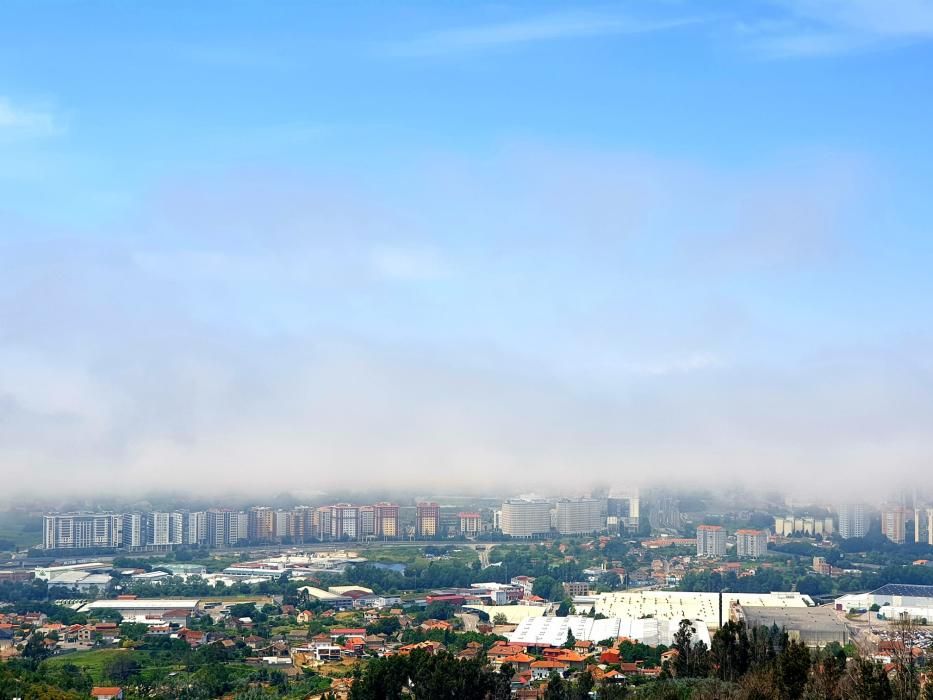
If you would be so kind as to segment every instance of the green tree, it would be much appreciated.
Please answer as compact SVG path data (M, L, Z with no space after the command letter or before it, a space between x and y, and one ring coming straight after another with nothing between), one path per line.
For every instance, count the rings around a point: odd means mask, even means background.
M777 669L778 682L784 696L792 700L796 700L802 697L807 681L811 665L811 657L808 648L802 643L792 640L784 648L778 658Z
M141 671L141 667L140 663L131 657L129 652L125 652L119 654L104 666L104 674L113 682L117 685L123 685L139 677Z
M849 666L847 674L843 682L843 697L850 698L857 698L861 700L893 700L893 692L888 678L880 664L868 659L859 658L854 660Z
M566 640L562 646L567 649L573 649L576 643L576 639L571 630L568 629L567 636Z
M750 645L744 621L734 622L730 620L717 631L711 641L711 656L717 675L721 680L733 682L747 673L751 663L751 654Z
M546 690L544 696L544 700L568 700L568 685L560 674L553 670L548 678Z

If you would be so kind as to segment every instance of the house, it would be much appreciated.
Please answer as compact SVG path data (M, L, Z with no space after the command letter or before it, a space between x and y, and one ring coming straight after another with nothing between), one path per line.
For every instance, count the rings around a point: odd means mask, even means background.
M93 699L100 700L123 700L124 696L122 688L118 687L93 687L90 694Z
M415 643L404 646L399 649L399 655L408 655L413 651L420 650L425 651L432 656L446 649L441 643L432 641L425 641L423 642Z
M535 658L525 653L519 653L512 656L507 657L501 660L500 665L500 669L502 664L511 664L517 673L521 673L525 671L530 671L531 665L535 660Z
M546 680L550 675L553 672L563 675L564 672L568 670L568 666L561 662L546 660L542 660L531 663L532 680Z
M176 633L176 637L183 640L192 647L199 647L207 642L205 632L197 630L191 630L186 628L182 628Z
M424 631L432 631L436 630L445 631L449 631L453 629L453 625L447 621L430 619L432 620L427 620L420 625L420 629Z
M599 659L600 663L605 664L618 664L620 660L620 655L617 649L610 649L605 651L600 654Z
M348 638L356 637L363 638L366 636L366 632L365 628L334 628L330 630L330 635L331 639L335 640L341 637Z
M307 624L311 622L314 618L314 613L309 610L303 610L297 614L296 619L298 624Z
M563 653L553 656L551 660L566 664L570 669L581 670L584 668L587 658L586 656L570 650L562 650Z
M670 649L666 651L661 653L660 658L661 665L669 663L673 664L676 660L676 658L680 653L675 649Z

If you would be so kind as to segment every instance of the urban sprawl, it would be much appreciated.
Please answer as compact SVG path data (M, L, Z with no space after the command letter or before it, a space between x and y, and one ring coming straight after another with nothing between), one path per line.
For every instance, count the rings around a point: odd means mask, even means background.
M664 492L630 492L578 498L443 499L389 503L230 508L18 513L26 527L36 526L33 546L8 546L0 566L0 683L0 691L44 684L65 694L51 697L252 698L516 697L521 698L840 698L857 697L928 698L933 691L927 668L933 647L933 510L914 495L899 494L877 508L865 503L806 505L757 499L750 503ZM462 676L472 678L469 688L455 685Z

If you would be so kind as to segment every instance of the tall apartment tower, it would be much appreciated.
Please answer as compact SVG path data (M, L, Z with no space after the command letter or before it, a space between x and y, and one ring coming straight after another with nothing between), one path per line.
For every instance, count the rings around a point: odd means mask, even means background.
M563 499L558 501L556 505L556 528L560 534L587 534L603 530L603 523L601 515L602 501L598 499L580 498L582 499Z
M148 537L145 544L152 547L166 547L171 544L171 513L166 513L155 512L146 514Z
M149 539L147 530L148 520L144 513L127 513L122 515L122 546L130 549L143 547L147 544Z
M384 539L396 539L399 535L399 509L398 505L382 502L374 505L374 530L376 537Z
M359 529L359 538L364 539L374 537L376 533L375 528L375 510L374 506L360 506L358 511Z
M929 507L914 507L914 539L915 543L925 543L933 546L933 508Z
M337 540L358 540L360 531L359 526L359 507L348 504L337 504L329 507L330 513L330 539Z
M759 558L765 555L767 551L768 539L768 531L751 529L741 529L736 532L736 552L738 557L743 558Z
M906 515L905 508L900 505L893 505L889 504L884 506L882 510L881 525L882 533L891 541L897 544L903 544L906 539Z
M551 528L550 504L543 500L510 499L502 503L500 518L501 533L514 537L528 538L538 536L547 535Z
M725 556L726 550L726 532L723 527L714 525L702 525L697 528L696 538L697 540L697 556L701 557L718 558Z
M459 530L460 534L468 537L472 537L478 534L481 529L481 515L477 512L461 512L458 514L459 522Z
M841 538L846 539L863 537L867 534L869 527L869 520L866 506L861 503L848 503L840 505L838 509L839 525L839 534Z
M207 511L207 538L209 546L217 548L236 545L240 541L247 538L248 524L248 518L247 514L224 509L212 509Z
M50 550L65 549L117 548L122 545L122 525L123 519L121 515L105 513L70 513L66 514L50 514L43 517L43 547Z
M418 537L428 538L437 536L439 531L440 517L440 509L437 503L422 502L417 504L416 511L416 533Z
M263 506L253 507L248 510L247 539L256 542L268 542L274 540L275 522L275 511L271 508Z
M207 515L204 511L187 512L184 517L184 534L183 543L189 545L203 545L207 543Z

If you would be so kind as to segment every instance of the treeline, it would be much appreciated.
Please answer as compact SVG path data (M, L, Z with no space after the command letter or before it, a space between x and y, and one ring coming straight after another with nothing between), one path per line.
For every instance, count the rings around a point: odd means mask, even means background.
M875 589L889 583L933 585L933 567L908 565L891 565L875 571L868 571L831 578L810 573L800 576L771 569L758 568L754 576L739 577L733 572L722 573L710 571L687 572L677 588L683 591L689 591L749 593L762 593L780 590L795 590L808 595L822 595Z
M814 653L803 644L788 638L787 633L775 626L748 629L743 622L728 622L713 636L710 648L695 639L695 629L684 619L671 645L678 653L664 671L665 680L633 695L638 698L669 698L680 697L702 700L717 698L728 700L844 700L852 698L863 700L933 700L933 683L921 693L918 669L909 650L889 673L871 659L849 658L838 644L832 644ZM672 690L672 694L664 694L664 688Z
M735 572L729 571L725 573L710 571L695 571L687 572L682 578L678 590L685 591L718 592L727 590L736 593L765 593L773 591L790 590L793 582L789 576L776 570L759 568L753 576L738 577Z
M454 587L469 587L472 583L488 582L507 583L514 575L523 574L558 583L566 581L580 580L583 575L581 566L571 563L550 565L547 558L533 558L515 553L507 553L498 565L481 569L477 561L470 565L454 560L417 561L407 566L403 572L377 566L371 563L352 564L340 579L347 584L366 586L379 593ZM557 590L549 586L548 597Z

